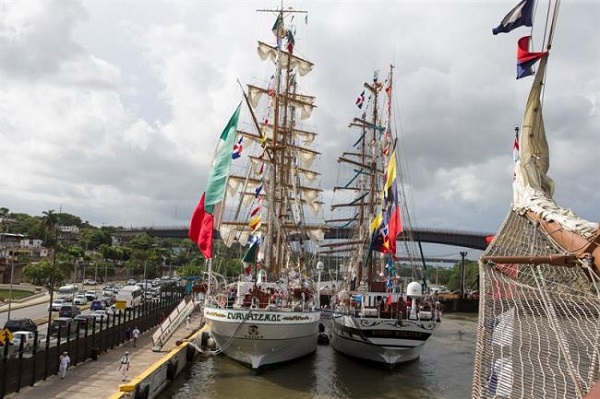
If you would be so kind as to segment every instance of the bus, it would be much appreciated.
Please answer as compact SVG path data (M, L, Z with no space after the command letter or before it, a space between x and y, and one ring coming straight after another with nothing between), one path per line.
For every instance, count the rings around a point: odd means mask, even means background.
M139 286L135 285L129 285L121 288L118 292L116 296L115 304L124 303L126 308L129 309L134 308L138 306L142 303L143 291Z
M72 284L71 285L67 285L59 287L58 290L58 298L64 299L67 302L72 302L74 299L75 293L77 292L77 288L76 285Z

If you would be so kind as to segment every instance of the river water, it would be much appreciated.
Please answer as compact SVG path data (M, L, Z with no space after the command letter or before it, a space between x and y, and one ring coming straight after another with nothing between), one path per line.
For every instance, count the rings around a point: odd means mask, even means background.
M391 371L349 358L334 351L330 345L318 347L314 354L290 363L266 370L255 376L251 375L250 369L222 355L200 359L181 375L161 395L158 399L186 399L191 398L214 399L278 398L287 399L359 399L375 398L430 399L464 399L470 397L477 326L477 314L446 314L436 332L426 343L420 358L413 362L399 366Z

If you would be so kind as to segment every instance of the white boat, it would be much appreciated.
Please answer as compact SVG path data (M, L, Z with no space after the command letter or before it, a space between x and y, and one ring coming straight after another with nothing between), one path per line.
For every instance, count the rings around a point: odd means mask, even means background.
M221 239L227 247L241 247L246 253L240 275L234 282L218 283L212 278L205 298L204 317L220 352L256 370L264 366L290 361L316 351L321 311L316 306L312 279L307 277L316 265L316 242L323 240L323 223L321 213L321 189L315 187L319 173L311 167L318 152L310 148L316 134L303 125L315 106L313 97L301 93L300 78L311 71L313 64L297 55L295 44L296 27L292 25L294 15L305 11L281 10L260 10L273 13L275 22L271 30L266 30L273 43L258 41L258 55L274 67L262 81L266 86L249 84L244 95L251 122L247 130L237 129L238 112L220 137L225 140L230 159L215 157L216 173L209 178L209 186L196 211L190 229L190 238L197 242L212 268L212 228L218 229ZM210 231L202 228L207 212L212 219ZM207 203L211 191L218 191L218 195ZM218 176L220 184L211 184Z
M396 240L402 229L402 222L409 224L408 211L396 159L396 133L392 126L392 66L385 80L381 83L376 72L372 83L366 83L356 103L363 113L361 117L354 119L350 126L359 130L357 139L352 140L354 149L345 153L337 159L340 165L350 165L351 172L346 183L335 188L341 198L331 209L343 211L328 221L330 229L342 227L353 232L346 238L323 244L321 248L329 248L321 253L345 258L348 267L344 270L346 280L332 299L332 345L337 351L356 358L376 362L391 367L418 358L425 343L436 329L438 320L434 303L430 297L423 294L426 290L419 282L400 278L398 271ZM415 243L403 242L407 256L412 258L412 267L418 262L417 250Z

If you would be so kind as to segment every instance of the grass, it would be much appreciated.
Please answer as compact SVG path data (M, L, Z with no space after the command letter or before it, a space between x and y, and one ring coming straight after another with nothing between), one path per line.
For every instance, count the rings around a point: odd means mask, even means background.
M34 294L34 292L30 291L19 290L13 289L12 292L12 298L16 300L20 299L25 298ZM10 289L0 289L0 298L7 299L9 298Z

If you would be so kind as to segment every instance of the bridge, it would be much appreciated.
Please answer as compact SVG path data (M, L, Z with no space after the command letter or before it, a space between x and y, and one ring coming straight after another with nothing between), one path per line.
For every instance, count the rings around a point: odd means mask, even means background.
M490 233L472 232L421 228L419 229L404 230L398 238L398 240L407 240L463 247L473 249L482 250L486 249L494 234ZM171 238L179 238L183 239L188 237L188 226L176 226L172 227L165 226L161 227L143 227L117 230L117 234L125 237L145 233L152 237ZM351 233L351 229L346 228L326 229L325 236L325 240L347 239ZM214 239L220 239L218 231L214 231Z

